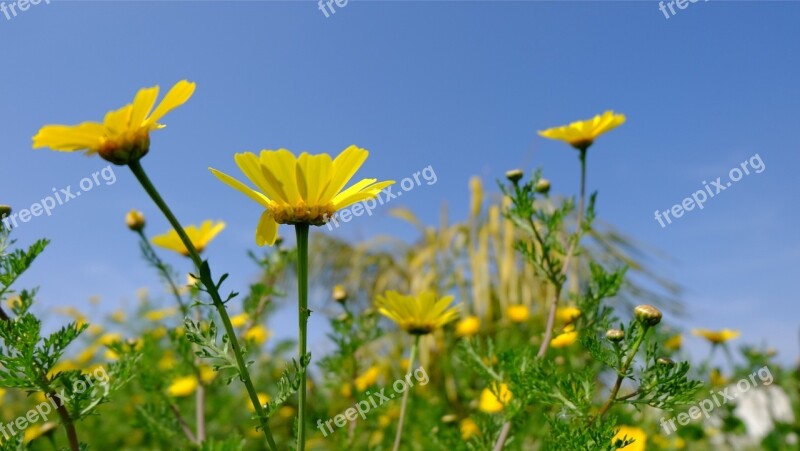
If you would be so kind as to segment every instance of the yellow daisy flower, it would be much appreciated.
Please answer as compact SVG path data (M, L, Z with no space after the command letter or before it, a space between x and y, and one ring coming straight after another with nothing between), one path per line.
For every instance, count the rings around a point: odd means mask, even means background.
M23 442L28 443L39 438L58 427L57 423L53 422L48 422L41 424L32 424L24 431L23 436Z
M262 392L258 392L257 395L260 405L263 406L270 402L271 397L267 394ZM252 413L254 413L255 409L250 401L249 403L248 401L247 406L248 410Z
M167 390L169 395L175 397L185 397L194 393L198 385L198 381L196 376L193 375L189 376L184 376L176 378L170 385Z
M551 340L550 345L553 348L561 348L569 346L573 344L577 341L578 337L578 331L569 331L560 334Z
M621 441L626 438L635 440L633 442L620 449L627 451L645 451L646 447L647 435L643 429L636 427L624 425L620 425L616 434L612 439L612 444L615 444L618 440Z
M161 321L173 315L178 311L174 308L165 308L167 309L154 310L146 312L144 315L145 318L150 321L157 322Z
M460 337L466 337L474 335L480 330L480 319L476 316L472 315L464 318L457 323L456 328L456 335Z
M361 375L356 378L354 382L355 388L359 391L363 391L376 383L381 373L379 366L371 366L368 370Z
M195 89L194 83L183 80L175 84L153 110L159 91L159 86L140 89L132 102L117 110L106 113L103 123L93 122L84 122L75 126L61 125L44 125L33 138L33 148L49 147L54 150L68 152L85 150L87 155L99 154L103 158L115 164L122 165L137 161L149 151L150 140L149 135L152 130L165 127L158 123L167 113L186 102L192 95Z
M494 394L490 388L485 388L481 393L479 401L479 410L486 413L496 413L502 411L504 407L512 398L512 394L505 383L501 383L496 388L497 395Z
M538 132L540 136L551 139L560 140L568 143L577 149L585 151L593 142L598 136L611 130L621 125L625 122L626 118L623 114L615 114L613 111L609 110L600 115L598 115L591 119L574 122L568 125L552 128Z
M376 303L380 313L397 323L400 328L413 335L425 335L456 319L458 315L458 307L449 307L453 300L453 296L446 296L437 300L436 295L430 291L426 291L415 297L403 295L395 291L387 291L384 296L379 296Z
M680 349L682 345L682 335L678 334L665 340L664 344L664 348L669 351L675 351Z
M736 330L724 329L718 331L714 331L706 329L694 329L692 332L693 335L704 338L714 345L721 344L736 338L740 336L740 331Z
M559 307L556 311L556 319L561 323L571 323L581 315L581 310L575 307Z
M230 318L232 325L232 326L236 328L244 326L247 322L250 316L246 313L241 313Z
M222 221L215 222L210 220L206 220L198 227L194 225L187 225L184 229L188 237L196 249L200 254L205 248L225 227L225 223ZM153 237L151 241L155 245L165 249L171 250L180 254L188 257L189 253L179 236L174 229L164 234Z
M246 195L264 208L256 232L256 243L260 246L274 244L278 231L278 224L298 224L323 225L331 219L336 211L361 201L374 198L386 187L392 185L394 181L379 182L375 179L364 179L342 190L369 155L367 151L353 145L342 151L333 161L328 154L311 155L304 152L298 157L286 149L272 150L262 150L259 156L249 152L236 154L234 158L238 167L259 191L254 190L232 177L213 168L208 169L223 182Z
M517 323L521 323L527 321L530 315L530 311L527 306L523 305L512 305L507 308L507 315L511 321Z
M468 440L472 437L480 434L479 428L475 422L468 417L460 422L460 428L461 436L464 441Z
M201 381L205 384L209 384L217 377L217 373L211 366L205 365L201 365L199 368L199 372Z
M244 333L243 336L244 340L247 341L253 342L258 345L262 344L271 336L271 332L264 327L260 325L255 325Z

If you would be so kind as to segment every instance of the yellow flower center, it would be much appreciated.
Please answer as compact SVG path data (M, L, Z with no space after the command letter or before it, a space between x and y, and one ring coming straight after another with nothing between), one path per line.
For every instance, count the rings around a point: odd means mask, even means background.
M326 224L334 215L335 209L332 202L324 205L308 205L302 200L293 205L284 203L272 202L269 208L270 214L277 223L282 224L307 224L319 226Z
M112 138L104 138L102 143L97 151L102 158L115 164L120 165L124 165L138 160L147 154L149 150L150 141L148 129L144 128L131 132Z

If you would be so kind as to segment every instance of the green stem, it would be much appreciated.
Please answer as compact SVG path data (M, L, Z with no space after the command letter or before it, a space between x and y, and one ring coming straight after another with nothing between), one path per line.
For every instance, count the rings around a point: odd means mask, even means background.
M176 299L176 301L184 317L188 315L188 307L184 302L176 282L173 279L173 275L168 267L160 258L142 230L141 229L136 231L137 235L140 237L142 249L146 259L154 266L168 284Z
M298 289L298 310L299 332L299 360L301 364L301 382L299 393L297 451L305 451L305 431L307 376L306 368L308 364L306 360L307 348L307 325L310 314L308 307L308 246L309 224L295 224L297 243L297 267Z
M649 329L647 326L641 326L644 328L641 334L637 338L625 362L622 367L618 372L618 376L608 399L598 412L596 416L589 422L591 423L596 418L602 417L609 409L617 399L617 395L621 387L621 385L627 374L633 360Z
M276 451L277 447L268 424L268 418L259 399L243 357L242 351L224 304L218 291L216 284L210 276L210 271L202 271L203 263L196 249L184 230L146 174L139 161L129 162L129 167L139 182L164 215L178 235L188 251L189 255L201 277L201 281L206 288L220 316L229 339L237 364L241 378L246 388L271 451Z
M398 451L401 441L404 422L410 389L411 388L407 386L402 399L400 415L395 440L394 439L393 451ZM408 371L411 373L418 350L420 339L420 335L415 335L413 344L411 348L408 366Z

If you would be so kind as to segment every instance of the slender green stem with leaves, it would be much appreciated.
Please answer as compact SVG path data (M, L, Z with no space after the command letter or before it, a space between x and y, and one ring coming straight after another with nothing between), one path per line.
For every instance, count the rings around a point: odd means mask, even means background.
M164 215L176 232L185 246L199 274L199 279L211 297L213 303L219 314L232 348L241 379L245 386L258 418L261 427L267 440L270 450L275 451L277 447L268 423L268 416L258 398L258 394L251 380L247 366L244 360L243 353L225 306L218 290L221 283L224 278L218 283L213 280L208 264L201 259L197 251L181 225L169 208L149 178L138 160L128 163L129 167L139 182Z

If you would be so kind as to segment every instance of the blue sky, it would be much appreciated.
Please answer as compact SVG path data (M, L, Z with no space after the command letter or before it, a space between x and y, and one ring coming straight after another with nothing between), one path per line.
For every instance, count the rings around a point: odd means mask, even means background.
M635 238L665 251L674 259L658 271L683 285L688 316L679 321L684 327L741 328L741 343L770 343L780 350L783 361L795 362L798 354L798 301L793 279L800 256L800 241L796 232L798 177L790 172L800 165L794 133L798 122L800 33L796 26L800 4L792 2L698 2L667 20L654 2L353 2L326 19L313 2L53 2L34 6L9 20L0 14L0 147L0 201L21 209L61 188L73 185L107 165L102 159L30 149L30 137L45 123L74 123L95 118L130 101L138 88L158 84L165 88L183 77L199 84L192 100L165 120L169 127L153 134L151 152L143 163L183 223L223 218L229 226L207 251L216 272L232 272L229 288L241 287L258 275L244 252L251 247L259 211L249 200L217 182L206 170L209 165L234 174L233 152L281 147L334 154L354 142L372 152L360 175L399 180L431 164L438 183L413 190L394 204L410 208L428 223L435 223L440 206L446 202L456 218L468 210L468 177L479 174L489 186L509 167L543 167L559 193L577 191L577 158L567 146L537 137L535 131L613 109L627 114L628 123L599 140L590 151L589 187L600 191L599 216ZM148 215L150 233L169 229L126 169L115 166L116 183L99 186L14 232L21 244L46 235L54 242L19 286L41 284L40 308L71 304L99 315L120 306L133 308L137 287L158 287L157 279L139 258L135 237L121 224L128 209L139 208ZM667 209L757 153L767 169L750 175L664 229L654 220L654 211ZM411 240L413 232L383 210L369 218L357 218L335 233L351 238L390 232ZM96 308L86 302L94 294L104 299Z

